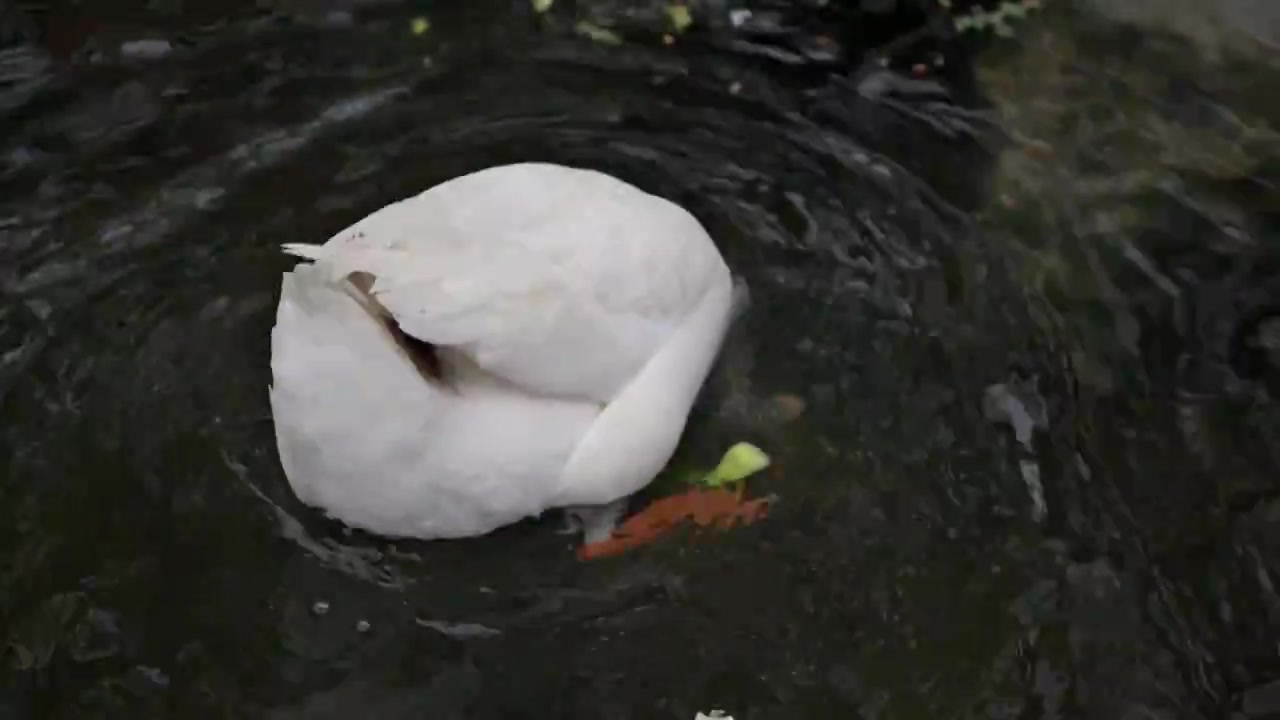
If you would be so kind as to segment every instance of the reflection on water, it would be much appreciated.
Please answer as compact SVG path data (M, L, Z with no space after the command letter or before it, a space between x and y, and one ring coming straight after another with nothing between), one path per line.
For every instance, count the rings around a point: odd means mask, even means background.
M387 3L304 7L303 20L198 18L160 33L64 22L37 47L16 42L0 53L0 448L0 625L7 642L0 708L43 717L690 717L717 706L741 717L1217 717L1278 711L1280 600L1277 592L1280 347L1280 156L1275 135L1277 73L1250 54L1210 56L1175 30L1052 7L1018 25L1018 40L985 40L975 69L954 42L899 42L882 66L869 30L892 22L827 10L757 11L675 33L657 5L613 27L620 43L592 42L574 29L623 17L606 2L582 11L558 3L547 16L494 0L433 9L428 33L408 32L414 9ZM548 522L529 522L471 542L392 544L319 518L291 497L277 462L266 401L267 349L285 242L316 240L390 201L485 165L540 159L601 169L683 204L703 220L752 289L752 305L697 413L676 464L707 464L731 441L752 439L776 459L758 488L782 498L766 522L713 537L681 538L604 562L579 564Z

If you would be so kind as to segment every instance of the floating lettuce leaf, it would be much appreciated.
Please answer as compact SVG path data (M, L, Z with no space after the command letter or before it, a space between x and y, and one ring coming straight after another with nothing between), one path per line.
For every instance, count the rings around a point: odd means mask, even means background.
M741 442L731 446L715 469L699 478L696 483L710 487L717 487L730 483L738 482L768 467L770 463L769 456L757 447L748 443Z
M677 33L682 33L692 24L693 20L692 15L688 7L682 4L675 4L667 6L666 11L668 17Z

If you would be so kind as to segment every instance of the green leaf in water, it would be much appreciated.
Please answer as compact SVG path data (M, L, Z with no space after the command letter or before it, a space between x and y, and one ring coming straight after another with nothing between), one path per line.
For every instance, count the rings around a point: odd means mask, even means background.
M540 14L547 12L552 6L554 4L554 0L531 0L531 4L534 11Z
M666 7L666 12L673 26L677 33L683 33L693 22L692 15L687 5L679 4L673 4Z
M716 487L729 483L737 482L768 467L771 459L761 450L750 443L741 442L732 446L725 454L717 467L700 479L697 483L711 487Z

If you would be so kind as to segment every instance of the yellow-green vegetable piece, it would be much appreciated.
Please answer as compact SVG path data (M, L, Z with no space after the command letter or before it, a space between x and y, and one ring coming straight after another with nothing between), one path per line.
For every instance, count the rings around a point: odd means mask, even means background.
M737 482L768 467L770 463L769 456L756 446L743 442L739 442L731 447L725 454L716 468L701 478L700 483L711 487L716 487L729 483Z
M688 7L682 4L674 4L668 6L666 11L669 18L676 31L681 33L692 24L692 15Z

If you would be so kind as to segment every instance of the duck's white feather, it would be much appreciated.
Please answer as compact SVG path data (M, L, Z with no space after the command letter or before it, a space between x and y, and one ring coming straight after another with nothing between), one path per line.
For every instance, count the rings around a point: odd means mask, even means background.
M339 276L362 270L376 277L372 292L408 334L434 344L455 347L472 357L478 365L534 392L608 402L700 300L711 279L728 273L725 264L698 221L682 208L601 173L538 163L529 163L488 169L448 181L416 196L386 206L339 233L322 246L287 244L287 252L328 263ZM565 349L573 349L575 361L565 363Z
M541 164L521 164L476 172L379 210L320 245L289 245L287 251L313 261L285 274L272 342L273 408L279 452L286 476L300 498L349 524L383 534L435 538L477 535L555 506L608 503L641 489L667 463L679 439L691 404L718 350L731 315L733 293L728 269L707 233L687 211L601 173ZM380 316L387 315L401 331L433 345L447 366L446 383L427 377ZM353 272L373 276L373 286L356 288Z
M599 411L594 404L542 399L537 401L480 379L467 379L456 391L425 382L408 356L393 341L385 326L315 266L301 265L285 275L272 345L274 383L270 393L281 463L301 501L329 510L348 524L384 534L423 537L459 537L477 535L546 509L557 489L560 469Z

